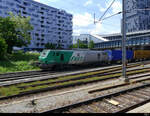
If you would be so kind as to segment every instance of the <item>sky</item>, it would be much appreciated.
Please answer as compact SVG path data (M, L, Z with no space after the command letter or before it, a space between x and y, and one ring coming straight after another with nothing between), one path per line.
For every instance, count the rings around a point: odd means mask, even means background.
M108 19L95 24L94 23L94 12L95 14L96 20L99 20L102 15L112 2L114 0L33 0L56 8L65 10L67 12L72 14L73 16L73 35L84 34L101 34L99 35L105 34L120 33L121 21L122 16L121 14ZM109 10L104 17L107 17L111 15L119 12L122 11L122 5L121 0L116 0L115 2Z

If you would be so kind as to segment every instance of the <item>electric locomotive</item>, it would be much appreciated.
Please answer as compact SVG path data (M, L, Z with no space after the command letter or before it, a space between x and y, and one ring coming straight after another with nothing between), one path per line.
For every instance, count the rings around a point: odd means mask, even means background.
M44 50L41 54L39 58L40 65L39 65L41 69L51 69L57 66L70 65L83 65L95 63L107 63L109 59L107 53L103 51L99 51L85 50Z
M117 63L122 61L122 51L120 50L107 50L103 51L85 50L44 50L41 54L39 58L39 66L42 70L43 69L49 70L52 69L56 67L70 65L80 65L95 64L104 64ZM126 54L127 58L126 56L127 61L137 61L141 60L150 59L150 50L137 50L133 51L131 50L127 50Z

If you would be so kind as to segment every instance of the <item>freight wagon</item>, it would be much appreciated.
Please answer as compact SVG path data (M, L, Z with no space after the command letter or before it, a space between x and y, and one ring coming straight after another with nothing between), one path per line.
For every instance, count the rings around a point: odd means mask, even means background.
M105 52L107 53L109 58L109 62L116 62L120 61L121 63L122 59L122 51L120 50L106 50ZM130 50L127 50L126 53L126 57L128 61L131 61L132 60L134 56L134 52Z
M137 60L143 60L150 59L150 50L135 50L134 53L134 59Z

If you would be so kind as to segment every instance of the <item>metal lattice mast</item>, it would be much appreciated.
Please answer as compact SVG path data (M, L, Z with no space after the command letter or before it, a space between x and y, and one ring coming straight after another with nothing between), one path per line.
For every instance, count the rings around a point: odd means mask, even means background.
M122 7L123 13L122 28L122 38L123 36L122 41L122 74L123 78L125 81L126 82L130 81L129 80L126 73L127 60L126 59L126 14L125 1L127 0L123 0L123 2L121 3L123 3Z

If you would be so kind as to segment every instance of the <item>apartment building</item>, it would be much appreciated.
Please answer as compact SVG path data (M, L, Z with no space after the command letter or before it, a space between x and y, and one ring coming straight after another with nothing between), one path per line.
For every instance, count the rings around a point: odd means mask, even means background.
M150 10L143 10L145 9L149 9L150 7L150 0L126 0L126 7L127 15L126 13L127 21L127 32L132 32L146 30L150 29Z
M72 46L72 18L73 18L72 14L67 13L66 11L51 7L50 6L39 3L32 0L0 0L0 16L5 17L9 16L8 12L14 12L12 13L17 14L21 13L21 15L25 17L30 16L31 18L31 24L33 25L34 29L34 30L30 32L32 38L31 43L26 49L43 49L46 43L52 43L56 45L56 46L61 45L61 47L67 49L71 44Z

